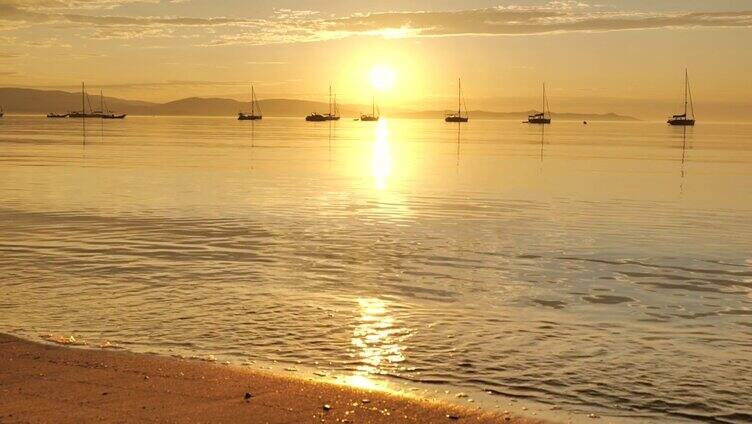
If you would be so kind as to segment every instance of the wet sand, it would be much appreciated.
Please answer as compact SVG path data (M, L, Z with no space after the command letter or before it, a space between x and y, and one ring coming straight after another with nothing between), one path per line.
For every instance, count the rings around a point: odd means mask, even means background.
M538 420L505 416L422 399L366 390L191 360L110 350L73 348L32 342L7 335L0 335L0 423L33 422L75 423L88 422L202 422L295 423L312 422L353 423L446 423L457 422L490 423L542 423Z

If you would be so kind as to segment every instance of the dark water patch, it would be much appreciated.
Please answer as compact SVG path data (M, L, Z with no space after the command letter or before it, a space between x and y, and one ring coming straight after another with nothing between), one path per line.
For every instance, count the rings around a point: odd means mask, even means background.
M602 304L613 305L622 303L633 302L636 300L630 297L607 295L594 295L581 298L588 302L596 304Z
M556 309L563 309L566 304L565 302L553 300L533 299L532 301L535 303L548 307Z

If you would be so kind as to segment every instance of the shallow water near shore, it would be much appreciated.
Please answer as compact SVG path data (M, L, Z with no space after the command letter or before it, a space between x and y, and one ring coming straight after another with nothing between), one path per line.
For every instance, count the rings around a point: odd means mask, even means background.
M343 375L364 386L382 381L423 383L453 391L486 391L584 413L658 421L750 422L752 411L752 125L701 123L687 130L656 123L557 122L544 128L505 121L472 121L460 126L436 120L384 120L377 122L306 123L301 119L272 118L252 123L226 118L129 117L121 122L82 121L6 116L0 122L0 331L35 337L40 333L71 334L86 340L105 340L132 350L216 357L239 363L250 361L287 363Z

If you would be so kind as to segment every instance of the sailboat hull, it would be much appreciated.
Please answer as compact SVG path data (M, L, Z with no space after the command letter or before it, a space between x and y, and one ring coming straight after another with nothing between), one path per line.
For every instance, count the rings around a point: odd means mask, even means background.
M666 122L670 125L675 126L694 126L695 124L695 120L693 119L670 119Z
M238 115L238 120L260 120L262 119L262 115L242 114L242 113Z
M373 116L363 115L362 117L361 115L360 121L369 122L374 122L379 120L379 117L377 116Z
M549 124L551 123L551 119L549 118L529 118L527 122L530 124Z
M103 114L95 113L89 113L73 112L69 114L70 119L71 118L101 118Z
M322 122L330 120L328 119L322 115L308 115L310 116L306 116L305 120L309 122Z
M126 116L126 114L117 114L119 115L113 114L102 115L102 119L124 119Z
M469 118L468 117L454 116L449 116L445 118L445 122L457 122L461 123L464 122L468 122Z

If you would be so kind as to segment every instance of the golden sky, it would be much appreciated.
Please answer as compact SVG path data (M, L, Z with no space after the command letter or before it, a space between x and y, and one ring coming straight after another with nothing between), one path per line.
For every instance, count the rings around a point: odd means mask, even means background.
M698 111L749 110L752 97L752 0L595 0L591 1L473 0L464 1L264 0L247 1L171 0L0 0L0 85L75 90L82 80L111 96L153 101L167 101L195 95L245 98L252 80L260 98L295 98L324 100L330 81L343 103L368 103L373 90L370 72L376 67L393 71L393 85L379 93L381 103L421 109L442 108L456 96L456 81L461 75L469 108L504 111L530 109L539 98L541 83L546 80L553 110L665 115L681 102L684 67L689 68Z

